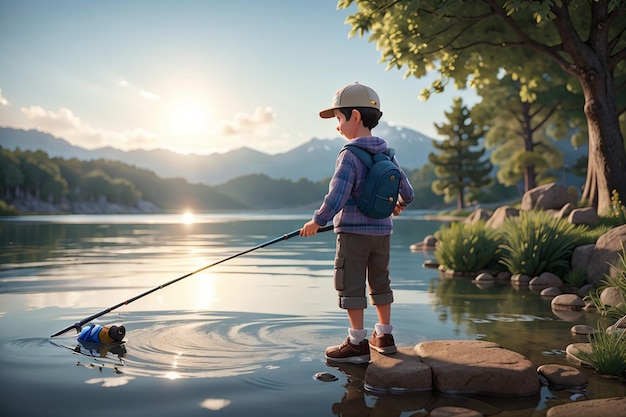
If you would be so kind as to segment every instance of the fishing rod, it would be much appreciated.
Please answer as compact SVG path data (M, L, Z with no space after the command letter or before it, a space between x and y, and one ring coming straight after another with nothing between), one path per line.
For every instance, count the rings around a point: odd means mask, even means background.
M254 251L271 245L281 241L286 240L299 235L301 229L297 229L287 234L278 237L254 247L238 253L208 265L158 286L136 296L108 308L100 312L83 319L59 331L51 336L53 338L74 329L80 333L83 325L112 311L122 306L127 305L156 291L182 280L190 276L227 261ZM318 233L328 231L333 229L332 225L318 228Z

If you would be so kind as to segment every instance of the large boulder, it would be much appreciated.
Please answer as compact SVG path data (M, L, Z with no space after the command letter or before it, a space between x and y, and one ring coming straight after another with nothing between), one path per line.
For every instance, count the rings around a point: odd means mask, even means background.
M580 208L572 210L569 215L568 218L569 223L575 224L594 225L599 224L599 218L596 209L591 207L584 208Z
M433 388L438 391L446 393L476 393L489 395L524 396L535 394L540 391L540 380L536 371L531 362L522 355L506 349L496 343L484 341L465 341L429 341L418 344L414 349L423 362L431 368L433 379Z
M604 279L606 274L612 277L617 277L617 270L609 265L618 266L620 261L618 254L626 244L626 224L612 229L608 232L600 237L597 241L587 269L587 282L595 284Z
M491 216L491 212L483 208L478 208L478 209L471 213L464 221L464 223L470 224L474 224L479 222L480 221L487 221Z
M513 207L507 206L502 206L497 208L491 217L487 220L486 225L495 229L500 228L508 217L515 217L519 216L519 209Z
M521 206L521 210L528 211L535 209L548 210L560 210L565 205L569 203L575 204L576 202L575 198L568 193L565 186L555 183L550 183L536 187L526 192L523 196Z
M572 254L571 261L571 265L572 269L581 269L586 270L590 262L595 248L595 244L587 244L575 248Z

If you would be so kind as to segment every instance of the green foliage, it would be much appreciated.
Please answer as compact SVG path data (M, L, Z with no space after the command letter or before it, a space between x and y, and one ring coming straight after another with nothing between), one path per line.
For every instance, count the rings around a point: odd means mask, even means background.
M580 351L578 354L579 358L590 364L600 373L605 375L622 376L626 371L626 332L617 332L607 333L605 328L599 324L599 329L594 333L593 337L589 336L589 340L591 347L591 352Z
M542 84L534 80L540 75L529 78L516 76L512 74L505 74L497 82L486 84L477 89L482 101L474 107L474 113L480 122L490 127L486 134L486 146L494 149L490 158L491 162L499 167L497 175L498 181L506 185L514 185L519 182L524 181L524 189L528 190L545 181L549 171L561 168L563 164L563 153L553 144L552 139L566 139L572 130L572 118L567 112L567 105L571 103L571 107L579 108L579 99L562 87L563 80L552 78L550 83ZM521 98L521 91L531 83L534 87L533 100ZM580 113L577 118L583 118ZM549 125L549 130L543 127Z
M142 200L152 202L165 211L180 211L185 209L197 211L284 208L301 208L320 203L328 187L328 181L313 182L303 179L295 182L287 180L273 180L264 175L254 175L232 180L220 186L213 187L201 184L191 184L182 178L165 179L158 177L155 173L116 161L101 160L80 161L76 159L49 158L45 152L11 151L0 148L0 194L8 204L26 196L54 203L62 201L73 203L96 203L105 202L118 204L128 207L134 207Z
M369 39L381 53L381 62L386 62L387 68L406 69L406 77L421 78L434 73L436 77L420 94L424 100L448 87L479 89L499 85L504 75L520 85L514 98L521 104L540 104L527 112L509 114L509 120L518 119L520 115L537 116L536 120L525 126L540 134L551 125L556 126L552 133L561 135L567 125L581 137L587 136L596 145L589 147L589 178L582 193L602 214L608 211L611 190L615 189L626 196L626 183L623 179L623 168L626 164L626 154L620 126L626 124L626 100L620 89L626 76L626 56L623 52L626 48L626 22L623 18L623 0L598 1L526 0L509 0L505 2L470 1L438 1L340 0L338 8L354 7L345 22L351 26L350 36L369 34ZM596 77L591 78L579 68L596 68ZM514 158L525 165L531 160L521 153ZM596 113L581 110L595 103ZM577 103L560 99L568 95L576 97ZM615 61L601 59L609 50ZM593 87L597 85L611 86L612 92ZM504 175L502 180L511 181L511 175ZM598 18L607 24L597 24ZM522 152L535 151L523 148ZM583 47L585 54L578 53Z
M612 190L611 199L611 208L610 217L616 220L617 224L621 225L622 224L626 224L626 208L622 202L618 193L617 190Z
M414 190L415 197L413 201L410 205L410 209L427 209L440 208L444 206L444 199L432 191L431 184L437 178L434 171L434 167L432 164L426 163L421 168L413 170L405 170L406 174L409 178Z
M583 268L577 267L571 270L570 270L564 275L563 280L568 283L576 287L582 287L587 281L587 277L586 270Z
M13 206L8 204L4 201L0 199L0 216L11 216L18 215L19 213Z
M478 222L472 225L455 221L449 226L441 229L435 234L439 242L434 254L438 263L447 269L462 272L477 272L483 270L496 268L500 251L501 237L494 229L485 226L485 222Z
M586 226L572 224L561 218L557 218L546 212L541 211L521 212L519 216L508 218L503 225L503 232L507 242L500 246L503 252L500 262L513 274L519 273L534 277L546 271L561 276L568 270L572 253L576 246L580 245L582 233L588 230Z
M434 140L433 147L441 152L437 154L429 153L429 162L434 165L435 173L439 179L432 182L432 190L437 194L445 194L447 203L455 199L459 210L465 207L465 189L478 190L492 181L489 175L492 168L491 164L485 160L481 160L485 152L483 147L478 148L479 140L484 132L482 125L477 125L472 121L470 111L463 103L460 98L455 98L453 106L450 112L445 112L448 122L440 125L435 125L440 135L446 136L445 140L441 142Z

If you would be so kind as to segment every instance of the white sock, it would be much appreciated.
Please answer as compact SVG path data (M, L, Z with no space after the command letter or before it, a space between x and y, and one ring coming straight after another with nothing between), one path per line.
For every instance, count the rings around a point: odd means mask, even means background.
M386 324L376 323L375 326L375 330L377 334L377 335L390 334L392 333L392 328L393 328L391 324Z
M349 328L348 331L349 336L351 344L357 344L357 345L362 341L364 340L367 334L367 330L365 329L355 329Z

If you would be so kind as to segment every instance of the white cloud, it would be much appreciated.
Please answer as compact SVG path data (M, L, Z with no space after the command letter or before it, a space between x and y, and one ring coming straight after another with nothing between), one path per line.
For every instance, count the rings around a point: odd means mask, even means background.
M257 107L252 115L240 114L235 115L232 121L223 121L221 127L221 133L225 135L236 135L241 133L256 132L258 129L267 127L275 121L276 117L271 107L267 106L263 107Z
M2 91L0 88L0 105L7 106L9 105L9 101L4 97L2 95Z
M46 110L39 106L31 106L29 107L22 107L21 110L24 115L39 127L48 130L57 130L76 129L81 127L81 122L79 118L75 116L71 110L64 107L55 112Z
M129 88L135 91L143 98L149 100L161 100L161 97L157 94L144 89L137 86L132 83L123 77L119 77L116 83L120 86L124 88Z
M149 100L161 100L161 97L154 93L141 89L139 93L141 97L142 97Z
M32 126L39 130L51 133L55 136L64 138L73 144L90 149L106 146L110 146L125 150L141 148L155 148L160 147L160 138L158 134L139 128L121 131L115 131L93 127L89 124L84 122L69 109L64 107L56 111L50 111L38 106L22 107L21 111L27 118Z

